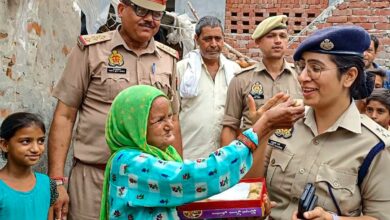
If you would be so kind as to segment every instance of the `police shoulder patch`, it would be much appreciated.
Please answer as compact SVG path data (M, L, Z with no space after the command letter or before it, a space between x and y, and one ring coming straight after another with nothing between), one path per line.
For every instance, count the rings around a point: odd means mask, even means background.
M177 51L174 49L157 41L155 41L155 43L156 47L157 47L163 51L176 58L177 59L179 59L179 56L178 51Z
M244 68L240 69L242 70L238 72L234 75L239 75L246 72L250 71L256 68L257 65L251 65L251 66Z
M366 115L365 114L361 114L361 121L363 125L364 126L377 136L378 138L384 142L385 146L390 146L390 132L378 124L376 123Z
M112 33L110 32L105 32L103 33L87 35L82 35L78 37L78 45L82 50L86 47L90 45L91 45L106 41L111 40L112 36Z
M250 94L254 99L264 99L264 92L262 84L258 81L254 83L253 83L251 87Z

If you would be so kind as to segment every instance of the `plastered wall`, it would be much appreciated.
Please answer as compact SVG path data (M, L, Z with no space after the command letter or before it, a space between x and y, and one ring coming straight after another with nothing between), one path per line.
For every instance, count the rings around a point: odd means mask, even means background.
M19 111L27 111L40 114L48 128L50 124L56 100L51 97L51 92L54 85L60 76L66 62L66 56L75 44L80 28L79 16L73 6L73 1L53 0L0 0L0 118L0 123L8 114ZM42 172L46 172L46 154L40 164L35 167L35 169ZM0 159L0 167L4 165L4 161Z

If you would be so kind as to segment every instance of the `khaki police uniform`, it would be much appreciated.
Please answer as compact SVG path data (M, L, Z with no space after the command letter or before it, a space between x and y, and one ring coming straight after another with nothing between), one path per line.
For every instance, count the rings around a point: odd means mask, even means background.
M62 76L53 91L53 96L67 105L78 109L79 119L74 138L74 155L76 163L71 172L69 185L70 205L70 219L98 219L99 215L102 183L105 164L110 156L110 152L105 140L105 127L106 117L115 96L122 90L130 86L141 84L152 85L163 91L172 101L173 113L178 113L179 107L177 92L176 62L177 58L177 52L170 48L157 42L152 39L145 50L136 52L129 48L117 30L100 34L79 37L79 47L75 47L69 55L67 64Z
M365 115L361 115L353 102L349 107L329 129L322 134L318 135L313 109L309 108L305 117L297 122L292 129L279 129L269 140L268 145L270 149L267 161L268 166L266 175L267 187L271 200L277 202L278 206L272 209L271 218L280 220L290 219L293 212L298 209L298 200L304 189L306 183L314 183L318 197L317 205L328 211L337 213L336 205L332 200L328 187L331 189L341 210L342 216L360 216L362 213L380 219L390 219L390 191L388 187L390 180L390 133L374 122ZM359 168L370 150L381 140L385 143L386 148L376 155L360 188L356 185Z
M261 107L265 102L279 92L289 93L292 98L302 98L302 93L301 88L297 79L297 75L294 69L294 65L285 61L281 74L274 80L267 70L264 64L260 62L255 65L244 69L231 80L228 90L225 109L225 114L221 125L230 127L236 130L240 128L241 123L241 119L243 119L243 123L240 130L245 130L251 127L252 124L249 118L249 109L247 103L247 98L248 94L251 94L255 101L257 108Z

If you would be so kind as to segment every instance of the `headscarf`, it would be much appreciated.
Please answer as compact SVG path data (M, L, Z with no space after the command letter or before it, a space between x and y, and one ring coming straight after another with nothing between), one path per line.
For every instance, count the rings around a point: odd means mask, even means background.
M120 92L113 102L106 122L106 140L112 154L108 162L105 170L101 208L100 219L102 220L107 219L109 207L108 206L108 186L112 161L117 152L124 149L135 149L154 156L162 160L171 161L182 161L182 159L173 146L168 146L164 151L147 143L147 127L150 109L154 100L158 97L166 97L166 95L161 91L151 86L143 85L135 85L137 86L132 86Z

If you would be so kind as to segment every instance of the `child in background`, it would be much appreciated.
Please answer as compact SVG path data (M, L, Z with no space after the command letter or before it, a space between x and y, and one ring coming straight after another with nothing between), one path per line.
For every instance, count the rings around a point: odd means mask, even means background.
M373 74L375 76L374 87L375 88L382 88L384 87L384 83L386 80L386 73L383 69L377 68L378 69L367 70L367 72Z
M367 99L366 104L366 115L367 115L376 122L380 125L386 129L389 129L390 117L390 90L383 88L378 88L380 89L375 89Z
M53 219L50 206L54 203L58 196L56 189L56 182L53 181L46 175L38 173L32 171L32 166L37 164L44 151L45 133L46 132L44 124L37 115L24 112L20 112L9 115L2 123L0 129L0 146L3 156L7 161L6 165L0 170L0 219L15 220L24 220L31 219L38 220Z

